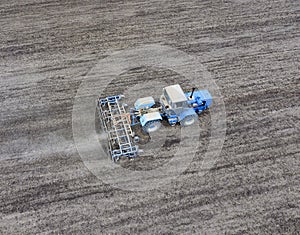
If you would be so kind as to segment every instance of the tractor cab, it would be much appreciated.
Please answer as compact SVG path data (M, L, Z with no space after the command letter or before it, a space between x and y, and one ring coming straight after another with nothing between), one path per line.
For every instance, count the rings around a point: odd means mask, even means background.
M163 106L166 110L171 109L172 109L176 112L177 111L179 111L179 109L188 108L187 98L186 97L183 91L180 86L181 85L176 84L176 85L169 86L164 88L163 90L163 94L161 97L161 102Z
M176 83L176 85L169 86L164 88L162 96L160 98L160 104L161 102L163 112L168 119L170 125L174 125L178 122L180 122L180 124L185 126L193 124L195 122L196 114L193 108L189 106L188 100L180 85Z

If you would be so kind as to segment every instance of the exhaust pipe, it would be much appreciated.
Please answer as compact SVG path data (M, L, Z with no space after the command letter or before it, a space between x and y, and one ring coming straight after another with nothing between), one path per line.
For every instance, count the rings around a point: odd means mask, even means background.
M189 98L192 99L194 92L196 88L192 88L192 92Z

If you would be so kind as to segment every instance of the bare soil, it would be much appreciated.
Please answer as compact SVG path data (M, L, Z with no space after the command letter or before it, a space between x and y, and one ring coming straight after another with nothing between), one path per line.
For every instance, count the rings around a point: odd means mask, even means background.
M300 190L299 117L300 7L299 0L226 0L182 1L172 0L146 1L130 0L126 1L66 0L2 0L0 4L0 74L1 78L0 89L1 112L0 151L0 234L226 234L300 234ZM150 43L168 45L200 58L219 87L225 103L227 116L227 130L225 144L216 164L208 173L201 177L201 157L206 149L204 144L186 171L164 189L141 192L119 190L104 183L92 174L84 165L77 151L72 134L72 109L77 90L86 75L98 60L109 56L111 52L143 45ZM163 70L155 71L148 68L138 68L122 75L107 88L108 93L119 93L125 84L129 86L159 76L174 84L180 79L180 75ZM150 169L166 161L163 155L139 159L134 163L121 163L131 169ZM200 118L207 123L207 131L200 134L206 143L209 137L209 111ZM167 149L176 144L176 136L163 146Z

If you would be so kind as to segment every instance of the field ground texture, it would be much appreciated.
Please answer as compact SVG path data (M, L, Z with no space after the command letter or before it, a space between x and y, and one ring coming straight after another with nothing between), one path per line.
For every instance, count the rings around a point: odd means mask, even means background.
M0 170L1 177L0 186L0 234L190 234L300 234L300 189L299 128L300 2L296 0L199 0L186 1L168 0L146 1L130 0L126 1L66 0L2 0L0 4L0 56L1 141ZM202 177L201 170L201 150L195 157L187 170L172 183L161 189L142 192L120 190L104 183L92 174L84 165L76 149L72 133L72 109L77 90L88 72L100 60L109 56L112 52L154 43L167 45L192 55L198 56L218 86L226 106L227 130L225 142L221 153L214 167ZM138 68L121 75L107 89L111 92L117 92L134 81L139 84L158 76L171 84L180 80L180 75L167 70L148 68ZM136 164L148 169L167 160L149 156L129 165L125 162L124 167L132 167ZM201 117L209 124L209 112ZM204 139L209 137L209 130L202 134Z

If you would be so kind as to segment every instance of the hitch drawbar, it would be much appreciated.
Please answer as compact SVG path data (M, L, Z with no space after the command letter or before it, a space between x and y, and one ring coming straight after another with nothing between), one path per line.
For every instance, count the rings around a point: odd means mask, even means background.
M133 158L137 157L139 149L137 145L135 145L133 140L134 136L131 126L130 114L126 112L125 107L126 105L121 103L120 100L124 97L121 95L116 96L111 96L104 98L99 98L97 101L97 106L101 124L103 129L107 133L109 154L110 154L113 161L117 161L120 157L124 157Z

